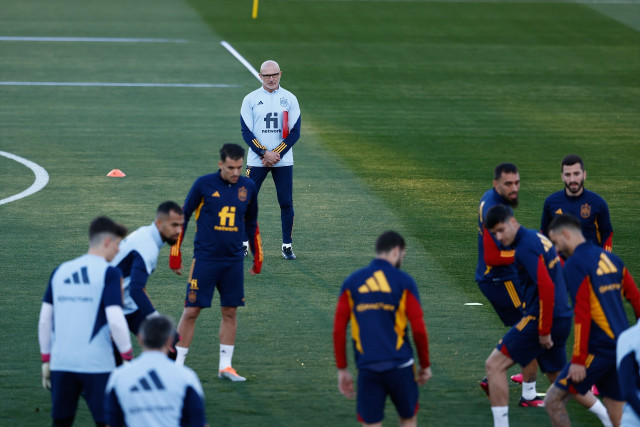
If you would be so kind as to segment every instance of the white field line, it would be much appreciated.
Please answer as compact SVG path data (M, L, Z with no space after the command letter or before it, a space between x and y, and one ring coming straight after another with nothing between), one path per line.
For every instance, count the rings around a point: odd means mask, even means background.
M258 71L239 53L226 41L221 41L220 44L224 47L241 63L261 82Z
M485 3L520 3L524 4L537 3L578 4L635 4L640 5L640 0L282 0L280 1L299 2L315 2L319 3L326 2L360 2L365 3L369 2L412 3L476 3L480 4Z
M42 42L104 42L127 43L186 43L189 41L185 39L144 38L110 38L88 37L24 37L4 36L0 36L0 41L19 41Z
M239 87L239 85L223 84L192 84L170 83L118 83L96 82L28 82L6 81L0 81L0 86L72 86L93 87L97 86L106 87L166 87L189 88L228 88Z
M6 198L0 200L0 205L21 199L35 193L45 187L49 180L49 176L45 169L35 163L23 158L7 152L0 151L0 155L16 161L30 168L34 173L36 178L33 184L26 190L13 196Z

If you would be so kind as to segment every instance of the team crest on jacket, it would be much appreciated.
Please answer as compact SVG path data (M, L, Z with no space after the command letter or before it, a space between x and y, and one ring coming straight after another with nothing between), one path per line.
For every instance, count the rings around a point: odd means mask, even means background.
M280 105L283 107L287 107L288 103L288 102L287 98L282 97L281 99L280 97Z
M585 203L584 205L581 205L580 213L582 218L589 218L591 214L591 206Z
M243 185L238 191L238 199L242 202L246 201L247 197L247 190Z

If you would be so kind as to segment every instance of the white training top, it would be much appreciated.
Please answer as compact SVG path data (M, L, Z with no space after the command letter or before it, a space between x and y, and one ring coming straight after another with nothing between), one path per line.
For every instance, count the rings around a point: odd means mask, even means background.
M139 308L130 295L131 273L130 268L130 264L125 268L126 259L136 252L140 255L145 264L147 275L151 275L157 266L157 262L160 250L164 243L158 230L154 222L147 226L143 226L139 228L122 240L119 246L119 252L110 263L113 266L118 266L125 260L121 268L124 276L123 284L124 294L124 313L129 314L136 311Z
M176 364L160 351L145 351L130 363L119 367L111 374L105 391L108 424L120 425L111 418L121 413L125 424L131 426L160 426L175 427L183 425L203 425L207 423L204 408L204 394L199 380L194 371L187 367Z
M288 129L293 128L300 118L300 110L297 98L292 93L281 87L269 93L264 87L260 88L246 95L243 101L241 109L241 117L245 124L258 140L260 144L268 150L272 151L283 142L282 132L282 119L284 110L288 112ZM293 149L289 149L274 167L293 166ZM248 166L262 167L261 158L253 151L248 149L247 162Z
M64 263L57 268L51 277L44 301L53 305L53 316L51 354L51 370L85 373L105 373L115 369L115 360L105 308L111 306L121 307L122 299L120 288L120 271L116 268L110 267L105 259L95 255L86 254L78 258Z

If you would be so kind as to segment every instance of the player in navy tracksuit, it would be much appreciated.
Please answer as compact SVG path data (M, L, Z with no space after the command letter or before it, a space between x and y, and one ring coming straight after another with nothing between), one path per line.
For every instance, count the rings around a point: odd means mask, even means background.
M255 181L258 192L269 171L273 178L281 211L282 241L282 256L289 261L297 258L292 250L292 233L294 221L294 215L292 191L293 183L293 146L300 138L301 119L298 101L295 95L280 86L281 71L277 62L269 60L263 63L260 69L260 76L263 86L248 94L243 100L240 120L243 139L250 149L247 156L247 167L246 176ZM245 242L245 255L249 243Z
M611 252L612 246L613 231L608 206L605 200L599 195L584 188L584 181L586 177L586 173L582 159L576 155L568 155L562 161L561 171L565 189L552 194L545 200L541 220L541 231L547 236L549 225L555 216L563 214L571 214L580 220L584 237L589 241Z
M517 167L511 163L500 163L494 170L493 188L485 192L480 201L478 213L478 258L475 279L480 289L489 301L505 326L511 327L521 319L523 311L515 262L515 251L504 248L491 234L484 225L487 212L492 207L501 204L510 206L514 208L518 206L518 196L520 184L520 177ZM538 365L534 359L529 365L523 367L522 373L512 376L512 380L522 383L522 398L519 404L526 407L534 407L542 405L542 400L537 398L536 387ZM479 383L482 389L488 393L487 379L485 378Z
M347 368L346 335L347 324L351 321L352 336L358 374L357 413L360 421L368 424L381 422L384 415L384 406L387 395L391 396L403 425L416 425L418 405L418 385L424 385L432 375L429 360L428 338L416 284L413 278L399 269L405 254L405 241L398 233L390 231L382 234L376 242L376 257L369 266L356 271L346 279L342 285L335 315L333 337L340 392L350 398L354 396L353 380ZM411 326L420 364L417 374L407 328L408 321Z
M618 425L621 417L624 398L621 394L616 371L616 341L621 332L629 327L623 302L624 297L632 304L636 317L640 319L640 293L633 279L624 265L618 257L587 241L582 234L580 221L572 215L560 215L553 220L549 227L549 236L559 250L568 257L563 270L568 288L574 307L574 342L571 362L566 365L556 381L550 388L545 399L546 408L554 425L564 425L569 421L565 407L569 396L586 393L595 383L602 395L613 425Z
M187 197L183 208L185 217L184 228L178 242L172 248L169 265L177 272L181 271L180 247L191 216L195 216L197 226L194 241L194 256L188 279L184 310L177 329L182 338L177 346L177 363L183 363L194 334L195 322L202 308L211 307L214 290L218 289L222 314L220 333L220 353L219 376L236 381L245 381L231 366L237 326L236 309L244 304L243 240L245 233L251 237L251 249L254 254L254 261L250 274L259 274L262 263L262 251L257 220L258 210L257 191L253 181L241 175L245 150L237 144L225 144L220 151L219 172L199 177L194 183Z
M552 382L566 363L565 343L570 333L572 312L569 306L567 292L560 265L560 260L551 242L543 235L533 230L526 229L518 223L509 207L501 204L490 209L486 216L485 226L504 246L514 248L524 309L523 318L508 331L486 361L486 367L495 426L508 425L508 388L506 374L507 370L516 363L525 366L536 358L542 370ZM591 407L595 398L591 393L588 397L580 396L578 400L581 404Z

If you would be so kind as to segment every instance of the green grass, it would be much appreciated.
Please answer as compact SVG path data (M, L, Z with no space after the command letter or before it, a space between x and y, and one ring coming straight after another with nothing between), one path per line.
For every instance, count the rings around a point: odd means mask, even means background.
M492 169L499 161L513 161L521 168L522 188L518 218L528 227L537 229L544 197L561 188L559 161L569 151L583 155L588 173L587 187L603 195L610 205L614 230L614 249L638 277L640 262L637 246L640 185L640 35L633 26L610 18L618 11L638 10L639 5L606 5L608 16L582 4L522 2L510 3L262 1L258 20L250 20L251 2L227 0L108 2L69 0L61 2L0 0L0 36L148 37L188 39L186 44L37 43L0 41L0 81L33 81L223 83L240 87L220 89L156 88L0 87L0 148L40 164L50 173L50 182L40 193L0 207L2 318L0 373L0 415L7 424L47 425L50 401L39 385L39 361L36 329L40 300L53 267L86 251L86 229L91 217L105 213L133 228L150 223L157 203L170 198L181 203L195 177L215 170L217 148L225 141L241 142L237 116L243 96L259 84L218 42L226 39L256 67L265 59L277 59L284 71L282 85L297 94L302 108L303 136L295 149L295 263L285 263L279 256L279 216L273 185L267 180L260 195L260 221L266 253L263 274L246 279L247 306L240 310L240 325L234 366L250 381L235 385L216 380L219 314L216 308L202 313L187 363L198 372L207 396L207 411L211 425L355 425L355 405L338 394L331 345L333 311L340 283L354 269L368 262L376 235L387 228L399 229L410 241L405 269L419 281L430 338L434 378L421 392L420 425L475 425L492 423L488 402L477 386L487 354L505 331L489 306L465 307L464 302L485 302L473 281L476 255L475 220L478 198L490 185ZM181 314L185 282L167 270L165 249L147 288L157 308L177 319ZM0 156L0 199L29 187L34 176L23 166ZM511 425L546 425L546 413L517 408L518 386L511 387ZM593 416L572 404L573 425L598 425ZM91 417L82 403L77 425L89 425ZM116 180L104 175L115 167L128 175ZM387 423L395 424L393 407L387 406ZM542 378L537 389L542 392L547 384Z

